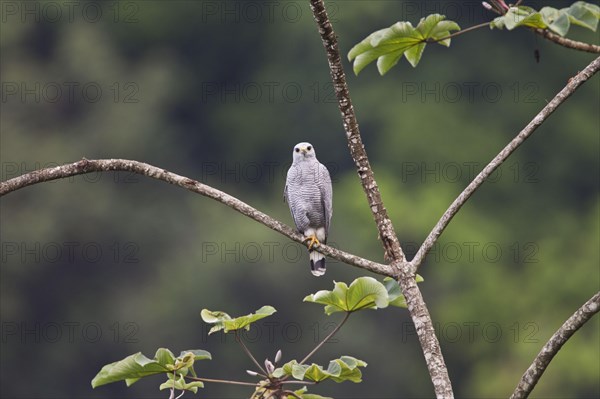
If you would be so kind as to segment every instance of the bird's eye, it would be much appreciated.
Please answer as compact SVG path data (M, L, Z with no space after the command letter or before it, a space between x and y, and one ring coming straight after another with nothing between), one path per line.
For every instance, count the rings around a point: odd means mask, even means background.
M313 146L308 146L307 149L309 151L311 151L312 147Z
M300 152L300 149L299 148L295 148L295 152Z

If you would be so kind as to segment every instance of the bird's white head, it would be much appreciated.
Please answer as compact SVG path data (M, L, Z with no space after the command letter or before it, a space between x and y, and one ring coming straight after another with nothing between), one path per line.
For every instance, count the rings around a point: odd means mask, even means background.
M306 142L301 142L294 146L293 153L293 161L295 162L297 161L312 160L316 159L316 155L314 147L310 143Z

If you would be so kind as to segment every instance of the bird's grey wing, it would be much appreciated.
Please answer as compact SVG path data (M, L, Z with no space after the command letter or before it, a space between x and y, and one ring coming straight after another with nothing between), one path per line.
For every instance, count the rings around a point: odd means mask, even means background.
M299 222L296 217L295 213L296 209L296 203L290 198L294 195L293 190L293 186L291 189L288 183L294 179L296 172L295 168L291 167L288 171L285 188L284 189L284 199L288 204L291 214L297 229L301 232L299 226Z
M284 189L284 201L291 205L290 199L289 196L289 190L290 182L294 180L297 173L296 168L292 166L288 170L286 178L286 183Z
M326 235L328 232L333 211L332 206L332 184L330 175L328 170L324 165L320 164L319 168L320 172L319 186L321 195L321 200L323 208L325 221L325 225Z

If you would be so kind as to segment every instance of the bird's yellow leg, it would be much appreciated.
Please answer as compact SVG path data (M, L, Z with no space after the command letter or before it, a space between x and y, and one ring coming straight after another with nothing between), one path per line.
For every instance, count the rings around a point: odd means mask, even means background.
M309 251L315 244L320 245L320 243L315 234L305 238L304 241L310 241L310 244L309 242L308 246Z

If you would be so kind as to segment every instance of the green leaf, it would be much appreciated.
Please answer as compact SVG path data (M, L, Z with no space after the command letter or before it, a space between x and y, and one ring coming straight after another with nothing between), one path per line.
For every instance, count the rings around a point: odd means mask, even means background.
M419 33L421 38L427 38L432 37L432 32L437 26L441 21L445 20L445 16L438 14L431 14L424 18L422 18L416 28Z
M169 389L173 388L177 390L187 390L197 394L198 388L203 388L204 386L203 382L199 381L186 382L185 378L181 375L178 374L176 378L172 373L167 376L169 377L167 381L163 383L159 386L159 390Z
M505 27L504 20L504 16L501 16L494 18L495 19L490 22L490 29L495 29L493 28L500 29L504 29Z
M163 348L159 348L156 353L155 355L155 359L157 363L163 366L170 365L174 364L175 360L175 356L174 355L169 349Z
M201 316L204 321L209 324L216 324L210 329L209 334L222 330L226 333L232 331L238 330L243 328L249 330L251 323L271 315L276 312L276 309L270 306L263 306L254 313L253 313L235 318L231 318L227 313L219 311L211 311L207 309L203 309L201 312Z
M346 297L346 303L350 311L354 311L362 309L370 309L383 308L387 307L389 303L386 289L385 288L382 283L371 277L361 277L356 279L350 284Z
M600 6L582 1L577 1L571 6L580 6L586 9L592 13L595 18L600 19Z
M418 44L422 39L414 27L408 22L398 22L391 27L380 31L382 33L373 37L370 44L375 47L375 54L380 54L377 64L379 73L383 75L397 63L405 51Z
M533 28L545 29L549 27L553 21L559 18L560 14L559 11L551 7L545 7L539 12L530 7L524 6L519 6L515 7L510 7L505 15L495 18L490 25L491 28L505 28L508 30L512 30L520 26L525 26Z
M369 364L359 359L349 356L341 356L340 358L346 365L352 369L358 367L365 367Z
M212 360L212 356L211 353L205 350L201 350L195 349L197 350L190 350L182 351L179 356L180 358L187 354L187 353L191 353L194 355L194 359L195 361L200 360Z
M383 281L383 283L386 288L388 292L389 304L393 306L407 308L406 300L404 296L401 291L400 287L396 280L387 276Z
M325 397L320 395L308 393L299 395L302 399L334 399L330 397Z
M349 61L355 59L353 67L354 72L356 75L370 63L386 53L389 48L386 49L384 45L376 50L371 44L371 40L375 37L381 35L384 30L380 30L373 33L352 48L348 54Z
M426 44L424 43L420 43L408 49L404 54L409 63L414 67L416 67L420 60L424 51Z
M329 378L330 378L329 372L324 370L322 366L316 364L312 364L305 369L302 378L297 377L294 375L295 378L300 379L305 379L316 382L320 382ZM307 367L303 365L302 366L298 366L295 368Z
M291 376L298 380L307 380L316 382L320 382L329 379L338 383L346 381L351 381L357 383L362 381L362 373L359 368L367 366L367 363L363 361L350 356L342 356L341 358L332 360L326 370L320 365L315 364L307 365L298 364L295 359L285 364L280 368L276 369L274 373L275 377L280 378L284 376Z
M303 399L334 399L330 397L326 397L319 395L315 394L307 393L307 389L308 388L304 387L300 389L293 392L297 395L297 396ZM288 399L292 398L288 396Z
M140 352L129 356L119 361L104 366L91 382L93 388L110 383L124 380L128 387L136 382L141 378L152 375L166 373L178 370L178 374L186 375L190 369L193 371L193 364L195 360L211 359L210 353L203 350L192 350L182 352L180 356L175 358L172 352L165 348L159 348L156 353L154 359L149 359Z
M342 282L334 282L334 289L330 291L326 290L321 290L314 294L309 295L304 298L304 302L311 302L325 305L324 311L328 315L337 312L353 312L358 310L384 308L389 305L406 308L406 302L398 284L393 278L386 277L382 283L370 277L360 277L355 280L348 286ZM417 274L415 279L417 283L424 281L422 277Z
M578 1L570 6L567 10L566 8L565 11L568 16L571 23L591 30L596 31L600 17L600 7L594 4L587 3L582 1Z
M309 295L304 298L304 302L312 302L326 305L324 310L327 315L337 312L353 312L358 310L384 308L389 304L387 291L383 284L371 277L361 277L356 279L348 286L342 282L335 282L333 291L321 290L314 294Z
M460 26L455 22L446 20L442 20L431 30L430 34L431 38L435 40L439 40L450 35L450 31L456 31L460 30ZM440 44L449 47L451 40L452 39L448 38L437 42Z
M402 21L384 29L374 32L357 44L349 51L348 56L349 62L354 60L353 69L357 75L369 64L377 59L378 72L383 75L396 65L403 55L414 68L420 60L428 40L434 40L447 47L450 43L450 39L442 39L455 30L460 30L459 25L452 21L446 21L445 16L438 14L432 14L420 20L419 24L415 28L410 22Z
M167 368L172 371L177 371L182 374L186 375L189 369L193 366L195 360L195 356L192 352L183 353L183 356L176 358L173 365L168 363Z
M516 7L510 7L506 14L502 17L504 26L509 30L511 30L521 25L522 22L536 12L533 8L524 6L520 6Z
M533 12L524 18L515 25L518 26L527 26L533 28L545 29L549 26L541 12ZM551 8L550 6L545 8Z
M166 367L158 363L158 361L149 359L139 352L121 360L104 366L91 382L93 388L118 381L127 380L128 386L132 384L142 377L151 375L164 373L169 371Z
M304 385L301 389L294 391L295 394L302 397L303 394L307 392L307 387L305 386Z
M539 13L532 14L534 15L539 15L542 20L542 25L538 26L534 26L530 25L524 23L523 25L543 29L547 28L552 31L562 36L566 35L570 27L570 19L567 13L567 9L558 10L552 7L543 7Z
M591 30L596 31L600 17L600 7L596 5L581 1L573 3L569 8L558 9L551 7L544 7L538 12L533 8L524 6L510 7L508 11L505 15L495 18L490 25L491 28L506 29L511 30L517 27L522 26L539 29L547 29L561 36L565 36L568 32L571 24L577 25Z
M406 300L404 296L401 291L400 287L396 280L387 276L383 281L384 286L388 292L389 305L403 308L407 308ZM423 282L424 280L421 276L417 274L415 279L417 283Z
M561 36L565 36L569 30L570 26L570 20L568 15L564 12L559 12L558 18L553 21L547 28Z
M349 356L343 356L339 359L333 360L330 363L327 371L331 375L331 379L336 382L350 381L356 383L360 383L362 380L362 373L358 367L365 367L367 366L366 362L354 358Z

